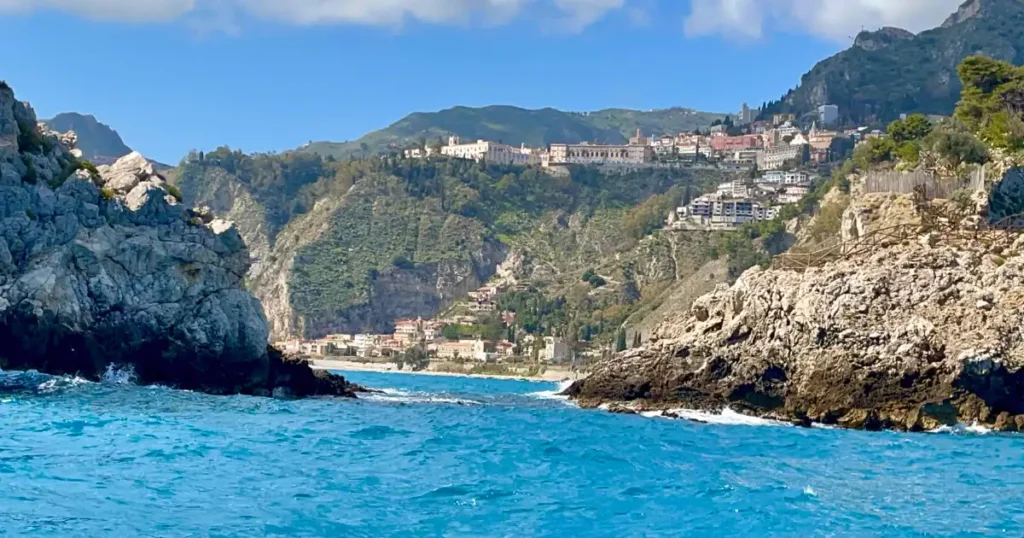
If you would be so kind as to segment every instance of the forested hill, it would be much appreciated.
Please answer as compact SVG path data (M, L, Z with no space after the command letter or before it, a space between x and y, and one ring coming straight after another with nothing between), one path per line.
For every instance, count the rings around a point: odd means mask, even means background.
M885 124L905 113L951 115L956 105L961 88L956 69L959 62L970 55L982 55L1019 64L1024 62L1024 0L969 0L941 26L916 35L901 29L887 28L874 32L861 32L851 48L822 61L802 77L800 85L777 102L767 104L766 114L788 112L800 115L812 113L820 104L834 104L839 106L841 117L846 124Z
M481 108L457 107L433 113L414 113L384 129L370 133L355 141L345 142L316 142L303 147L300 151L343 157L393 151L413 144L433 141L453 133L467 140L486 139L516 146L523 144L533 147L543 147L555 142L576 143L583 141L594 141L613 144L623 143L639 129L648 134L672 134L707 127L716 119L721 119L725 115L678 108L644 111L610 109L585 113L565 112L550 108L530 110L509 106L489 106Z
M520 259L521 276L547 293L559 294L558 281L578 282L585 269L602 269L612 283L621 281L634 249L642 247L650 233L663 227L665 215L689 192L693 195L713 187L727 176L714 170L648 170L612 176L580 167L567 176L554 177L539 169L495 166L450 159L408 160L392 156L382 159L335 160L310 154L250 155L225 149L189 156L172 176L189 203L210 205L217 215L235 221L257 261L249 277L251 288L262 301L276 337L318 337L330 333L389 330L397 318L435 315L446 305L486 282L510 256ZM668 246L663 244L628 272L641 293L676 277ZM611 292L587 311L618 305L619 296ZM628 304L612 312L619 323L630 313Z

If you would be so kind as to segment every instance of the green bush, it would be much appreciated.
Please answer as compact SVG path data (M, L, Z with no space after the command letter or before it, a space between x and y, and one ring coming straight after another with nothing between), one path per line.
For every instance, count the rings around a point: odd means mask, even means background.
M394 257L391 263L394 267L405 270L410 270L415 268L415 264L404 255L399 255Z
M38 180L38 174L30 158L23 156L23 161L27 168L25 175L23 177L23 181L30 184L36 184Z
M109 202L115 199L116 195L115 191L111 188L105 187L100 190L102 199Z
M168 183L164 185L166 190L178 203L183 203L184 201L181 190L175 185Z
M38 127L27 122L18 122L18 144L19 150L23 153L38 153L49 152L53 150L53 141L41 133Z

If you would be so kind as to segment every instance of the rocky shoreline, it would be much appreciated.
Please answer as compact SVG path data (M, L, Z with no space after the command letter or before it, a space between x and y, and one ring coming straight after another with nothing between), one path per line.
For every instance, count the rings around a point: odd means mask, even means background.
M1013 233L989 242L948 239L923 231L917 238L882 245L866 253L803 271L750 269L733 286L723 286L696 301L688 312L663 324L648 343L596 366L588 378L571 386L566 393L584 407L604 407L622 412L664 411L681 408L712 412L728 409L748 415L806 425L816 423L854 429L920 431L958 424L978 424L999 431L1024 431L1024 237ZM907 196L873 196L854 203L843 218L848 233L863 234L891 223L893 214L914 224L912 205Z
M356 389L340 377L314 371L303 361L288 358L268 347L268 324L260 304L244 287L243 279L250 266L249 250L231 223L213 218L208 211L185 208L178 194L144 157L134 152L111 166L96 168L81 161L74 147L75 135L48 132L37 124L34 112L0 84L0 368L99 379L110 365L131 367L140 383L165 385L211 393L299 397L317 395L353 396Z

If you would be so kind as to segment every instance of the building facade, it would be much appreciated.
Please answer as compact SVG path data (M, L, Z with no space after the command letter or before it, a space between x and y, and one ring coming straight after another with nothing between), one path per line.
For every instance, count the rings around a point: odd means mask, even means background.
M803 146L797 145L781 145L772 147L767 149L760 155L761 159L757 166L763 170L778 170L782 168L787 161L798 160L802 157Z
M714 196L702 196L692 201L691 206L678 208L679 222L715 230L727 230L737 228L743 224L774 219L778 214L778 208L765 206L751 199L725 199Z
M817 110L819 121L826 125L834 125L838 123L839 117L839 106L827 104L819 106Z
M545 347L540 352L540 360L545 362L556 363L566 362L570 355L568 346L561 338L548 336L544 338Z
M581 144L551 144L549 154L549 165L565 165L569 164L590 165L606 165L610 164L623 165L640 165L651 162L654 156L654 150L651 146L629 145L595 145L585 143Z
M762 147L762 138L758 135L742 135L740 136L734 136L712 137L710 143L713 150L717 152L721 152L738 151L752 149L756 149Z
M471 143L463 144L458 137L449 137L449 145L440 148L442 155L456 158L503 165L516 165L525 166L533 163L538 159L530 152L524 152L522 148L515 148L507 145L481 140Z

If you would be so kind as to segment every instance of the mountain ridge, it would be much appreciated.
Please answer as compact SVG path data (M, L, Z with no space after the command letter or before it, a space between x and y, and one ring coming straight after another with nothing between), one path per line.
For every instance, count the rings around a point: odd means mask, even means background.
M119 158L131 153L132 149L126 145L116 130L108 125L101 122L93 115L74 112L64 112L42 122L49 128L58 132L74 131L78 136L77 148L83 152L83 157L97 164L111 164Z
M434 112L414 112L382 129L371 132L356 140L345 142L319 141L302 146L299 151L340 158L369 153L388 152L416 144L429 143L452 134L467 140L484 139L498 141L515 146L523 144L533 147L541 147L557 142L574 143L589 141L612 144L625 143L637 128L646 133L674 133L708 127L714 120L724 118L726 114L699 111L678 107L646 111L612 108L589 112L568 112L549 107L538 109L529 109L508 105L491 105L483 107L457 106Z
M800 116L809 115L821 104L839 105L841 121L847 124L884 124L906 113L950 115L959 99L960 84L956 71L957 64L970 55L982 55L1019 64L1024 63L1024 36L1018 30L1024 23L1024 0L968 0L940 26L915 34L899 28L885 28L871 32L861 32L851 47L819 62L801 78L801 83L778 101L766 104L762 117L777 113L794 113Z

